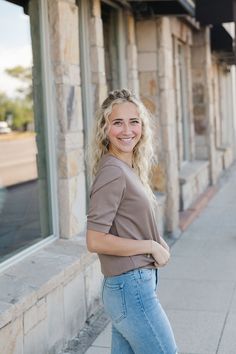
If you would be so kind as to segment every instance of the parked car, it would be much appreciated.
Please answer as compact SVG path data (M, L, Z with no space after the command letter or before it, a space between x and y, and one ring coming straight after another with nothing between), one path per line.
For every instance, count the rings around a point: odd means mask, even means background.
M11 132L11 128L9 127L7 122L5 121L0 121L0 134L4 134L9 133Z

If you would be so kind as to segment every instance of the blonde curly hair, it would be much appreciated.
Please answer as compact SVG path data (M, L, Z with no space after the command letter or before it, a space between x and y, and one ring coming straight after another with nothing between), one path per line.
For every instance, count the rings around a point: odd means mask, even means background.
M154 148L152 131L151 127L152 123L152 119L151 115L140 100L129 90L124 88L125 89L111 91L98 110L96 116L93 135L89 150L89 163L91 182L92 182L96 174L97 174L101 157L109 151L109 142L107 138L107 131L109 124L109 117L115 104L121 104L126 102L130 102L136 105L142 124L142 133L139 141L134 148L133 153L133 159L132 163L134 169L144 186L151 201L155 202L156 199L150 186L151 171L152 165L156 160L156 156L154 153Z

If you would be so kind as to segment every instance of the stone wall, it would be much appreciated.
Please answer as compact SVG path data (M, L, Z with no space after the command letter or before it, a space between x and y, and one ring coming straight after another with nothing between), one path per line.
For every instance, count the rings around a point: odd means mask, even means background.
M58 172L59 219L60 221L60 237L65 238L72 238L84 229L85 217L86 212L85 207L85 199L86 201L85 188L84 156L83 145L83 127L81 93L80 72L79 41L78 22L79 18L78 13L78 8L75 1L66 2L62 0L48 1L48 14L50 34L50 41L51 63L53 71L55 94L56 114L55 127L57 134Z
M78 240L58 240L54 244L27 258L4 272L0 277L1 294L0 299L0 352L6 354L21 353L28 354L55 354L60 352L68 340L77 335L84 325L86 320L100 306L100 299L99 295L102 276L98 259L95 255L91 256L86 253L84 248Z
M193 32L192 62L193 92L193 100L194 122L196 138L196 160L205 157L210 161L210 181L213 185L217 180L216 166L215 149L214 144L215 128L213 110L212 72L212 61L210 47L210 35L209 28L202 28L201 30ZM207 156L203 156L207 153Z
M92 91L93 107L94 113L97 108L102 102L105 98L107 94L107 89L105 73L105 57L103 35L103 26L101 16L101 4L100 0L92 0L91 3L90 32L89 43L90 41L90 59L92 82Z

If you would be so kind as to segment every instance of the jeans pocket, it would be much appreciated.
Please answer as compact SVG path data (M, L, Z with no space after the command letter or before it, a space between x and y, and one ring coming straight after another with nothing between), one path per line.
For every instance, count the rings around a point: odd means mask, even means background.
M102 298L105 310L107 313L111 318L111 319L114 323L118 323L123 319L126 317L127 313L125 300L124 289L124 283L120 283L114 284L105 281L103 285L103 289Z
M144 269L140 269L140 277L142 281L148 281L152 279L153 277L153 269L148 269L142 268Z

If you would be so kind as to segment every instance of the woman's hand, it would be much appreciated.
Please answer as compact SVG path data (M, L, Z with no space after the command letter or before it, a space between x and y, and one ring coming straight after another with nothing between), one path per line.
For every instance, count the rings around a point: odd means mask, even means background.
M158 242L152 241L152 252L151 252L153 257L155 261L155 265L158 267L162 267L166 265L168 262L170 258L170 254L169 251L160 244Z

